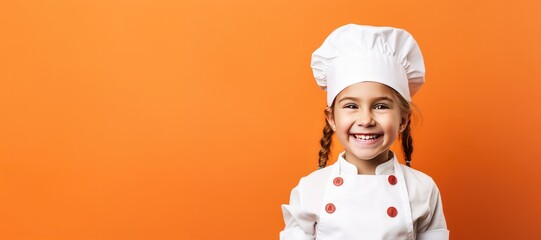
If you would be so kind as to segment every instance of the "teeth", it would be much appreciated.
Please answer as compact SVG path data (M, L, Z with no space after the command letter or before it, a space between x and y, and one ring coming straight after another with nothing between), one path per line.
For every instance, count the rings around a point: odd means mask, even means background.
M377 138L379 136L377 135L355 135L356 138L360 140L372 140Z

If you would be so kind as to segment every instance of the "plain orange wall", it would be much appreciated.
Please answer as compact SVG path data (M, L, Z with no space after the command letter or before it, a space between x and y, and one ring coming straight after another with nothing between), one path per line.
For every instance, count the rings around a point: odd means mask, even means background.
M541 239L538 218L541 214L539 137L541 133L541 66L540 1L470 1L466 0L426 1L330 1L326 0L272 1L227 0L215 1L87 0L29 1L3 0L0 6L0 239L277 239L283 224L280 205L288 201L290 191L301 177L317 168L318 143L323 125L324 93L317 89L309 67L310 55L333 29L347 23L396 26L409 30L421 45L427 67L427 83L414 99L422 115L414 130L415 150L413 166L431 175L439 185L452 239Z

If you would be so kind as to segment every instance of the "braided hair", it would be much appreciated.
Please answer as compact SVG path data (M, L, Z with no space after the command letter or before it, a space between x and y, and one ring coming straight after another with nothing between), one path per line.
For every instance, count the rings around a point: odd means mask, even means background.
M321 148L319 152L319 168L323 168L326 166L330 153L330 148L332 144L332 136L334 132L327 120L326 122L325 120L325 126L323 130L323 135L320 141Z
M413 140L411 134L411 130L410 125L411 121L408 120L408 121L405 128L402 132L400 136L402 148L404 154L406 165L411 168L411 157L414 149L413 146Z
M405 123L405 127L399 136L400 141L401 139L401 144L406 164L409 167L411 167L412 154L414 149L413 146L413 140L411 132L411 128L412 104L403 97L397 92L393 90L393 93L398 101L398 105L401 111L402 116L407 116L402 119L407 122Z

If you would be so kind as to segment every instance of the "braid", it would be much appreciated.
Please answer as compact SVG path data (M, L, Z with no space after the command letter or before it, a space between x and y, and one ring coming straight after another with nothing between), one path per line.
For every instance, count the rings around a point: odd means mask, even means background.
M323 135L320 141L321 148L319 152L319 167L320 169L325 167L327 163L327 161L329 157L331 144L332 144L332 136L334 131L333 130L327 120L326 122L325 120L326 124L323 130Z
M404 130L401 134L402 149L403 149L405 159L406 163L407 166L410 167L412 152L413 154L413 138L412 140L410 125L411 121L408 121L408 122L405 129Z

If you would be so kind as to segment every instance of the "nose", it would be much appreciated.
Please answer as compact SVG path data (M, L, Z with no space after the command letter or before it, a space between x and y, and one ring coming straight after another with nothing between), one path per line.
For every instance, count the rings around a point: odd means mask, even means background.
M373 126L375 125L375 121L372 115L371 111L365 110L361 111L360 110L357 120L357 125L365 127Z

